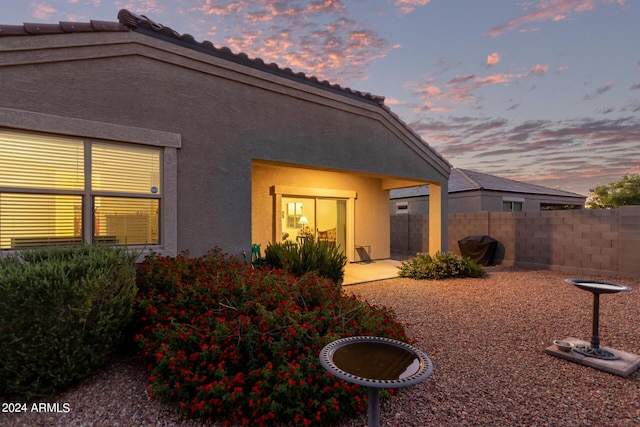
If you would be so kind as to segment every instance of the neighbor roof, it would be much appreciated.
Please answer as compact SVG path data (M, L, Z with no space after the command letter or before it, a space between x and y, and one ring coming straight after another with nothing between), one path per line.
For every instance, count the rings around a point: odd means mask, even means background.
M452 168L449 183L448 193L455 193L469 191L487 190L514 193L532 194L554 196L585 198L585 196L575 193L545 187L504 178L496 176L464 169ZM390 197L393 199L425 196L429 196L429 186L414 187L401 189L395 189L390 191Z

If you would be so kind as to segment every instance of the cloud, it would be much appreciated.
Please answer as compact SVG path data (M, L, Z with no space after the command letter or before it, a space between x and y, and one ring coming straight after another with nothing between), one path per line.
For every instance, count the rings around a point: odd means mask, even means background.
M461 76L457 75L448 82L447 81L447 85L455 85L467 82L468 81L475 79L475 75L471 74L472 75Z
M630 87L630 90L640 90L640 83L636 84L635 84Z
M523 33L534 32L540 31L542 29L539 27L530 27L532 28L522 29L518 30L519 33Z
M566 190L586 194L589 188L617 179L627 171L640 169L640 119L636 114L627 117L606 119L578 118L567 120L532 120L515 123L507 120L482 117L451 117L436 119L425 115L423 119L414 122L409 125L455 166L543 185L553 188L559 187Z
M543 75L547 73L549 67L546 65L543 65L537 64L530 70L529 75L539 76Z
M513 79L521 77L523 75L505 74L496 74L483 77L478 77L473 80L480 86L495 84L503 83L507 83L513 80Z
M194 11L198 11L202 12L207 15L211 15L224 16L235 13L241 12L243 8L242 2L231 2L224 5L211 4L208 2L200 6L194 7L190 10ZM268 14L265 10L264 15Z
M614 86L614 82L607 82L606 84L596 89L595 93L585 95L585 96L582 101L589 101L593 100L597 98L606 92L610 90Z
M158 0L130 0L126 1L116 1L115 4L118 8L131 10L139 14L149 14L158 15L162 14L166 11L167 7L165 4L160 4Z
M493 37L497 37L518 27L535 22L554 21L562 21L570 19L575 15L595 10L598 0L537 0L534 10L527 12L520 16L510 20L506 23L492 28L485 33ZM600 0L605 3L616 3L622 6L625 6L625 0ZM523 4L527 7L530 3L528 2Z
M211 40L217 45L224 45L236 52L242 52L253 58L260 58L268 63L272 62L319 78L344 83L354 79L366 79L365 70L377 59L386 56L393 47L372 28L368 28L350 16L344 3L339 0L304 1L300 0L252 0L219 1L214 4L207 0L198 0L192 11L224 17L215 28L209 29L208 36L222 40Z
M394 2L394 6L398 7L399 13L404 14L408 14L414 11L417 6L424 6L430 3L432 0L397 0Z
M214 14L220 16L234 16L240 13L245 14L246 21L252 23L273 21L285 17L306 16L314 14L330 13L343 11L346 7L340 0L323 0L310 2L293 0L256 0L252 1L246 0L219 1L215 3L208 0L198 0L199 4L192 7L191 10L202 12L208 15Z
M493 53L487 56L487 65L490 67L499 63L500 62L500 58L498 53L496 52Z
M457 75L452 78L442 87L436 84L434 77L429 77L425 82L421 83L412 82L405 85L413 91L420 100L424 101L423 110L440 111L448 111L452 109L452 105L435 105L434 101L454 104L463 103L470 103L477 100L475 92L484 87L497 84L508 85L512 82L519 80L530 75L538 75L545 70L543 66L537 66L528 74L522 74L500 73L484 76L477 76L473 74L465 75Z
M29 7L32 15L38 19L44 20L48 20L58 12L54 7L48 4L44 3L31 3Z

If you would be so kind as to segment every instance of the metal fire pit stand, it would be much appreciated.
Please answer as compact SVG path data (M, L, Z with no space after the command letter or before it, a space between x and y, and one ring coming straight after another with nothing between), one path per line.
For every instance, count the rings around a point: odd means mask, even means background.
M573 278L565 280L579 288L593 293L592 331L591 345L587 345L575 346L574 351L589 357L606 360L617 360L621 358L600 347L600 341L598 332L599 326L599 298L600 294L611 293L615 293L623 291L629 291L632 289L622 285L598 281L583 279L577 279Z
M340 339L325 346L321 351L319 357L321 365L329 372L336 376L349 382L368 387L368 427L379 427L379 389L384 388L397 388L406 387L417 384L427 379L433 371L433 366L426 354L411 345L395 340L378 337L359 336Z

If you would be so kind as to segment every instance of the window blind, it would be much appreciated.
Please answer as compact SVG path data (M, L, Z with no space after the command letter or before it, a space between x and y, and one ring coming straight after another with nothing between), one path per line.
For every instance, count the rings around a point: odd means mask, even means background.
M148 194L160 194L160 151L156 149L128 146L92 143L92 190L103 191Z
M112 197L94 197L94 241L100 242L131 245L148 244L159 244L159 199L143 199Z
M65 245L82 243L82 196L40 194L0 193L0 249L21 248L55 245Z
M0 131L0 187L78 190L82 190L84 186L84 150L83 141L78 140L32 134L23 134L4 131Z

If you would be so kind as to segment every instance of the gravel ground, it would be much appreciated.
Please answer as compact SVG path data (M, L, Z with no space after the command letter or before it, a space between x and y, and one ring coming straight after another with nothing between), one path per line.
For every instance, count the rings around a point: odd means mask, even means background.
M556 339L573 337L590 340L592 295L564 282L566 275L547 271L523 271L490 267L488 278L438 281L417 281L410 279L393 279L345 287L346 292L355 294L373 304L392 307L407 326L409 335L417 339L416 346L427 353L434 365L433 375L421 384L401 390L392 399L381 402L381 426L592 426L600 424L611 426L640 426L640 369L625 379L548 355L543 351ZM68 403L69 412L47 413L0 414L0 426L195 426L201 423L183 418L172 409L149 399L145 393L145 374L128 359L121 357L96 375L47 402L59 404L61 412ZM599 335L603 345L640 355L640 280L588 277L632 286L635 291L601 296ZM366 426L366 413L356 418L345 420L339 427Z

